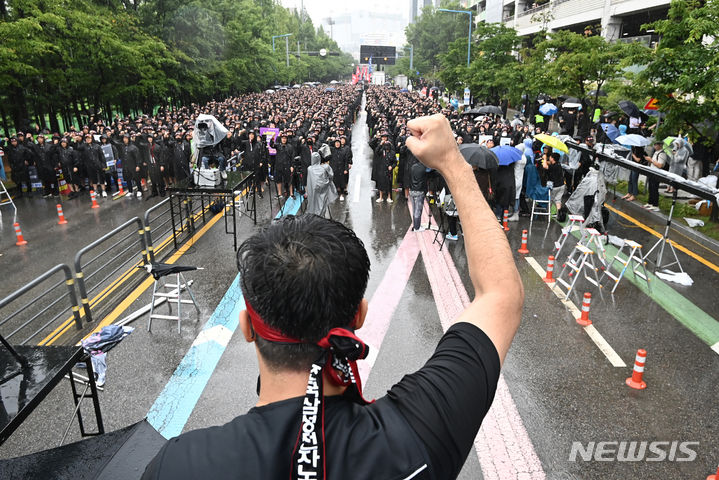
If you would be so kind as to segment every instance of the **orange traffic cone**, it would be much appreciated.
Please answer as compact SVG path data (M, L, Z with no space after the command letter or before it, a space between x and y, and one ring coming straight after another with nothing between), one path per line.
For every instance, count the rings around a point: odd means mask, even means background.
M719 467L718 465L716 474L708 476L706 480L719 480Z
M96 209L94 208L99 208L99 206L96 200L96 194L94 190L91 190L90 192L92 203L92 204L91 208Z
M61 204L57 204L57 211L58 217L59 219L58 224L63 225L61 224L66 224L68 223L64 216L63 210Z
M636 356L632 376L626 379L626 384L632 388L637 389L645 389L647 385L642 379L643 375L646 358L646 351L643 349L639 349Z
M591 293L586 292L583 299L581 312L581 316L575 321L579 324L583 326L587 326L592 325L592 321L589 318L589 312L591 300Z
M545 283L555 283L555 279L553 277L553 271L554 267L555 257L550 255L548 258L548 262L546 271L546 275L544 279Z
M28 242L25 240L21 231L19 223L15 222L17 223L14 223L14 228L17 240L15 245L20 246L27 245Z
M519 248L518 253L524 254L528 254L529 252L528 248L527 247L528 235L528 231L523 229L522 234L522 241L520 249Z
M119 188L118 192L118 196L124 196L125 194L123 187L123 182L119 180L118 181L118 188Z
M504 210L503 215L503 228L505 232L508 232L510 230L508 224L508 210Z

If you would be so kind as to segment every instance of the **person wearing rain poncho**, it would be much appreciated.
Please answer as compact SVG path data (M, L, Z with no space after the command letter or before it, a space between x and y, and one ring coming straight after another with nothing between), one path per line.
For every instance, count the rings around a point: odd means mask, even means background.
M692 155L693 151L688 143L682 137L677 137L672 141L671 146L672 154L670 158L669 173L681 176L686 168L688 159ZM674 189L672 187L668 187L666 191L668 193L673 193Z
M329 148L324 145L320 149L323 155L317 152L311 153L311 165L308 169L307 174L307 208L306 213L319 215L324 217L326 211L329 203L335 201L338 197L337 191L333 181L333 171L329 164L330 159Z
M193 146L196 150L196 155L200 162L201 166L205 169L209 168L210 163L216 163L220 171L225 171L226 161L219 145L226 135L228 131L213 115L201 114L196 118L195 127L193 133Z

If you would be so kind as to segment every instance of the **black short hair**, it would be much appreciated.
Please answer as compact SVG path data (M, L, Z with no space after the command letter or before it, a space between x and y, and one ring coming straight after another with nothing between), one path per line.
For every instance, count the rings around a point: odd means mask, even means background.
M560 154L556 152L552 152L550 155L550 157L556 161L558 163L559 163L561 159L561 155Z
M367 287L370 265L369 258L362 242L351 229L338 222L310 214L299 216L288 216L274 222L242 243L236 256L244 297L266 324L291 337L307 342L302 344L272 343L260 338L255 339L260 353L271 369L300 371L307 370L322 352L313 344L325 336L331 328L351 326Z

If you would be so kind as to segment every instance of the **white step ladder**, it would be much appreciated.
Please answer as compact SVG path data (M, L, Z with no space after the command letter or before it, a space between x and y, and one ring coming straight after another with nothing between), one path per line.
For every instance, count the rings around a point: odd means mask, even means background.
M566 226L562 229L562 233L559 238L555 243L555 254L554 252L555 261L558 261L560 253L563 248L565 244L567 239L572 232L576 228L583 229L583 225L585 220L583 216L579 215L575 215L569 214L569 221Z
M568 289L564 299L568 299L577 281L581 273L591 283L601 289L601 285L598 274L598 269L594 262L594 251L581 244L577 244L568 258L560 274L556 281ZM565 271L569 278L564 279Z
M613 294L630 265L633 273L635 277L643 279L647 283L647 288L651 291L650 279L649 279L646 268L646 263L643 259L642 253L642 245L631 240L625 239L623 244L604 272L600 280L603 280L605 276L614 280L615 284L611 291L612 295ZM614 275L611 270L615 263L622 265L619 275ZM628 254L623 250L626 248L629 249ZM626 261L621 255L626 255Z
M600 232L593 228L588 228L582 231L582 236L578 243L590 249L594 250L597 254L600 261L604 270L607 266L606 250L602 241Z
M174 274L177 283L166 283L165 276L161 277L154 282L152 301L148 323L148 331L151 331L152 319L172 320L177 321L178 333L181 333L181 315L182 313L181 304L193 304L199 317L200 313L200 309L196 302L194 295L189 285L181 272ZM154 314L155 301L160 298L166 298L169 309L169 315ZM191 299L186 299L182 298L182 292L183 288L189 295ZM172 306L173 302L177 308L177 314L172 316ZM169 289L169 291L162 291L162 289Z
M14 211L13 223L17 223L17 208L9 193L6 188L4 182L0 179L0 207L7 205L11 205ZM0 210L0 220L2 217L2 210Z

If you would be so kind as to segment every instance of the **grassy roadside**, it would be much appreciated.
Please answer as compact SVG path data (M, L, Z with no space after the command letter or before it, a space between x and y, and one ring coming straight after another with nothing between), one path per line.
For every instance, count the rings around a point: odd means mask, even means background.
M719 240L719 223L712 222L709 216L700 215L694 207L688 204L678 202L675 207L673 218L678 219L685 225L687 224L683 221L683 217L694 218L704 221L704 227L697 227L693 229L715 240ZM639 193L636 197L636 201L643 205L648 203L648 191L643 181L639 185ZM659 208L663 214L668 215L672 202L671 198L660 195L659 200ZM617 194L626 194L628 186L626 181L621 181L617 183L616 190ZM608 193L614 190L612 185L608 185Z

